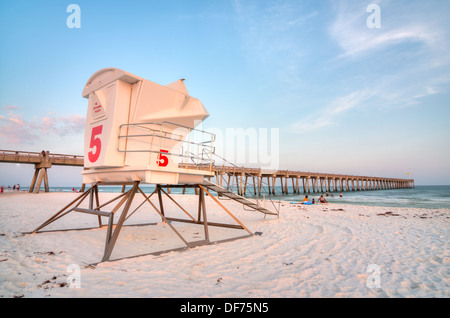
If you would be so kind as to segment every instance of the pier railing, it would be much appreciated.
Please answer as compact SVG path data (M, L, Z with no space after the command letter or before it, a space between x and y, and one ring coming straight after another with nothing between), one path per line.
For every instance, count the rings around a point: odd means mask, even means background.
M269 170L258 168L240 167L220 157L202 144L203 149L195 154L191 153L192 148L182 152L182 157L189 160L180 161L180 167L188 169L200 169L214 172L217 184L237 192L244 197L249 189L253 189L253 193L260 197L281 195L277 183L281 185L281 194L288 194L290 190L296 193L301 193L300 184L304 193L319 192L333 192L379 190L414 188L414 179L393 178L365 176L286 170ZM0 150L0 162L35 164L36 172L31 185L36 181L38 169L43 170L44 174L38 178L46 180L46 170L53 165L78 166L84 167L84 157L79 155L55 154L48 152L34 152L7 150ZM215 159L219 159L224 163L220 166ZM287 186L290 181L292 186ZM30 186L31 191L34 186ZM46 190L48 185L46 181Z
M84 166L84 157L80 155L55 154L45 151L45 155L41 152L28 152L24 151L4 150L0 150L0 162L17 163L22 163L37 164L43 161L49 161L53 165Z

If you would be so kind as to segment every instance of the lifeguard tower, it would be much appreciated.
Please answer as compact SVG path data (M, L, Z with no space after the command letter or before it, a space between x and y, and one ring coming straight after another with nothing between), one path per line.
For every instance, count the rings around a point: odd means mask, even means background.
M212 165L211 156L214 150L213 145L214 135L202 131L194 130L196 126L209 116L201 102L188 94L183 79L166 86L160 85L118 69L108 68L96 72L88 81L83 91L83 97L89 99L85 131L85 169L83 176L83 183L137 181L152 184L202 183L205 176L211 176L211 171L187 169L188 159L194 157L203 161L197 163ZM185 138L200 134L202 140L194 141Z
M85 128L85 137L83 183L92 185L89 189L33 231L35 234L43 228L71 212L89 213L98 217L99 228L103 226L102 217L108 218L105 248L102 261L108 261L117 239L126 219L146 203L150 204L162 219L178 236L188 248L210 243L208 226L219 226L240 229L247 232L246 236L254 234L247 228L207 190L211 190L247 205L263 213L272 214L267 210L247 201L206 180L214 176L213 166L214 142L214 134L195 129L209 114L199 100L189 95L184 84L184 80L178 80L168 85L163 86L116 68L105 68L92 75L85 85L82 96L89 100ZM171 197L166 188L194 188L199 196L197 218L192 216ZM238 224L208 223L205 205L205 193L221 206ZM204 240L189 242L172 226L173 221L197 224L204 226ZM98 195L99 187L105 185L121 185L123 190L116 198L101 204ZM187 215L188 219L166 217L162 197L167 197L172 201ZM131 213L130 208L135 195L140 193L143 197L143 202ZM140 188L141 183L155 185L155 189L149 196ZM114 222L114 214L123 206L122 212L116 224ZM159 208L149 199L155 193L158 197ZM88 208L81 208L80 204L88 198ZM132 186L129 190L125 192L125 186ZM114 204L112 209L106 208Z

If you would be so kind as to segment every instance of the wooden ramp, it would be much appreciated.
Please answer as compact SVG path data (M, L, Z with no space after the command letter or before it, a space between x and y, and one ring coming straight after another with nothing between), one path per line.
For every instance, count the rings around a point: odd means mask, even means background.
M247 199L228 190L212 182L205 180L202 185L206 188L210 190L214 191L218 193L218 195L223 196L243 204L243 205L251 208L266 215L273 215L278 216L279 214L257 204Z

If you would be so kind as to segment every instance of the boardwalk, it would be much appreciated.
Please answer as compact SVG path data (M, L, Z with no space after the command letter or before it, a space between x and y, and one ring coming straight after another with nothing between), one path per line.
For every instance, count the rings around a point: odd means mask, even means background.
M0 162L15 163L39 164L44 161L48 161L51 165L74 166L84 166L84 157L77 155L51 154L53 153L46 152L47 158L42 153L38 152L12 151L10 150L0 150Z
M32 192L39 193L42 181L44 181L45 192L49 192L49 187L47 171L52 165L69 166L78 166L83 167L84 163L84 159L83 156L72 155L54 154L48 152L28 152L22 151L0 150L0 162L26 164L35 164L35 171L29 190L30 194Z
M289 194L289 184L294 193L328 192L366 191L373 190L401 189L414 188L414 179L386 178L382 177L360 176L324 173L295 171L287 170L264 170L256 168L250 168L230 166L214 166L215 178L216 183L225 188L235 188L239 195L246 195L248 191L255 195L259 195L263 194L262 188L265 187L268 194L276 194L276 184L281 185L281 194ZM209 169L209 166L204 166L203 169Z
M276 185L281 185L281 194L289 194L289 185L294 193L336 192L414 188L414 179L408 179L362 176L283 170L266 170L255 168L238 167L231 165L205 165L181 164L184 168L207 170L212 170L215 174L215 183L226 189L236 191L239 195L254 194L252 195L276 194ZM35 164L35 173L32 180L29 192L38 192L43 180L45 189L48 193L48 185L47 170L53 165L78 166L83 167L84 161L84 156L45 153L17 151L0 150L0 162Z

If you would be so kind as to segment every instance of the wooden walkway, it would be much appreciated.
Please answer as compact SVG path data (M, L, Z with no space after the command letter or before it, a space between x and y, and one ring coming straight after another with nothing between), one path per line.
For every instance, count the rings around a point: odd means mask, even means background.
M281 194L289 194L289 187L295 193L335 192L359 191L414 188L414 179L406 179L348 175L284 170L266 170L255 168L240 167L229 165L207 165L179 164L185 168L207 170L213 170L215 174L215 183L226 190L236 191L238 195L252 194L260 196L265 194L276 195L277 185L281 185ZM0 162L35 164L35 171L29 191L37 193L43 180L45 191L48 192L48 182L47 171L52 165L73 166L84 166L84 157L79 155L70 155L46 153L0 150Z
M266 194L276 194L276 188L277 184L281 186L281 194L289 194L289 187L294 193L313 193L360 191L415 188L414 179L405 179L350 175L284 170L265 170L257 168L250 168L230 166L212 166L215 173L216 184L228 189L234 188L239 195L246 195L249 191L254 195L260 196L264 193L261 188L267 188ZM207 165L197 168L208 170L211 168Z
M45 192L49 192L49 187L47 171L52 165L69 166L77 166L84 167L84 157L76 155L52 154L48 151L39 153L40 152L11 151L12 150L0 150L0 162L26 164L35 164L35 171L29 190L30 194L32 192L39 193L42 181L44 181Z
M0 150L0 162L14 163L18 163L39 164L47 160L50 165L75 166L84 166L84 157L77 155L51 154L53 153L46 152L46 156L39 152L12 151L10 150Z

